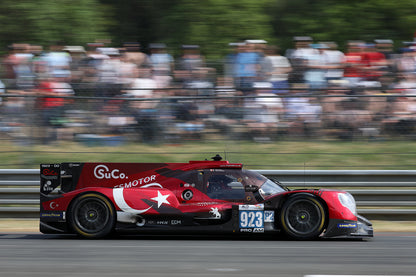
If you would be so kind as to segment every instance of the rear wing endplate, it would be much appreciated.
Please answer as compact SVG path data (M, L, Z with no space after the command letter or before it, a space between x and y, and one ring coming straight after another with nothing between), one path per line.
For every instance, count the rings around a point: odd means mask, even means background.
M61 164L41 164L40 167L40 192L45 195L47 195L53 191L56 188L61 185Z

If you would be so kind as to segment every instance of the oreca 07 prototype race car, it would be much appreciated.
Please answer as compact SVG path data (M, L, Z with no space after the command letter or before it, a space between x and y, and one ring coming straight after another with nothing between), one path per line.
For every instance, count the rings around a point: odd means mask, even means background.
M40 231L44 233L74 233L86 238L103 238L115 232L127 231L135 233L182 232L198 234L204 233L241 234L275 234L282 233L291 238L300 240L322 238L364 238L373 236L373 230L370 222L357 214L354 198L348 192L335 190L311 189L289 190L277 182L271 180L256 172L242 169L242 164L223 161L217 156L211 161L191 161L187 163L76 163L40 164Z

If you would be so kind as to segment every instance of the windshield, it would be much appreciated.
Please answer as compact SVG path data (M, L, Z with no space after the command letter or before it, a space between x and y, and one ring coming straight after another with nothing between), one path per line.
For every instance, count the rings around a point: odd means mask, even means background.
M285 189L280 186L272 181L268 179L266 181L260 188L259 191L260 194L263 198L264 199L275 194L285 191Z

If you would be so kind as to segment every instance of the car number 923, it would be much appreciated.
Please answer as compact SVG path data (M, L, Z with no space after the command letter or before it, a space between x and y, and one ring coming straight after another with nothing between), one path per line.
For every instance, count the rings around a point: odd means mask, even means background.
M240 211L239 214L239 224L240 228L263 228L264 226L264 211Z

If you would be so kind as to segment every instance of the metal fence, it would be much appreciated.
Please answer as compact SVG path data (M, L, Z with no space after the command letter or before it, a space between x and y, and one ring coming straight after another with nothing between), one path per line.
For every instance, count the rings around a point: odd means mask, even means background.
M293 189L304 187L316 188L320 187L344 189L353 194L356 199L359 213L371 219L406 220L416 220L416 171L410 170L368 170L364 171L340 170L256 170L261 174L278 179L285 185ZM38 218L39 214L39 170L33 169L2 169L0 173L0 218Z
M334 94L310 94L297 91L282 95L256 90L249 95L233 95L227 96L214 89L205 95L200 95L193 90L185 90L177 88L154 94L154 98L135 98L128 95L113 97L71 96L41 96L34 94L3 94L0 109L0 140L21 144L48 144L54 141L75 141L88 145L121 145L128 142L149 143L161 143L194 140L245 140L261 142L280 140L301 140L305 139L324 140L383 140L414 139L416 132L416 121L415 96L407 95L378 94L373 91L358 95Z

